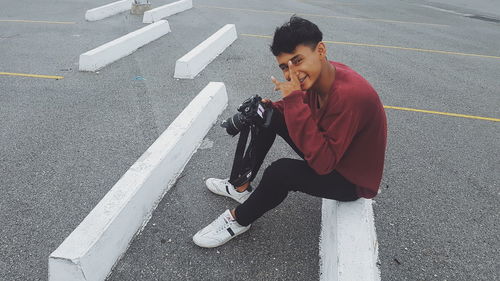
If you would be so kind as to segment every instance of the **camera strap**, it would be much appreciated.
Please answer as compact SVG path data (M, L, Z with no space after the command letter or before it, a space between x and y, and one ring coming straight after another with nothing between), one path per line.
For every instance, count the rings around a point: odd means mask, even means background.
M246 127L242 130L241 130L233 162L233 164L229 181L233 186L240 186L244 184L249 181L252 175L252 171L255 164L254 143L258 130L255 126L249 126L251 127ZM247 142L250 131L251 131L251 140L249 145L245 152Z

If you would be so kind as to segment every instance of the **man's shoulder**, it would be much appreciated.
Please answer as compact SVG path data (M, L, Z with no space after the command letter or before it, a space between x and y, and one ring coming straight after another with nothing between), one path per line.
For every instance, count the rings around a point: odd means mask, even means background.
M340 95L351 98L365 98L371 96L376 95L376 92L372 86L365 78L353 71L349 73L343 73L340 75L338 83L336 88L339 92Z
M357 108L363 108L369 104L371 104L378 99L378 94L369 82L363 77L355 71L348 66L344 64L336 62L330 62L337 67L337 72L339 80L336 89L340 99L341 99L344 106L352 107Z
M366 79L361 75L349 66L345 64L338 62L333 61L329 61L331 65L333 65L336 69L336 75L338 75L341 81L344 80L344 82L356 82L359 80L366 82Z

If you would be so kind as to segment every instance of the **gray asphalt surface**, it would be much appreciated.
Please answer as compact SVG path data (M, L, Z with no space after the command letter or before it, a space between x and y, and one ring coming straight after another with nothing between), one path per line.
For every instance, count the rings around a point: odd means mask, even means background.
M433 8L442 9L442 11L452 13L458 13L474 15L480 16L487 20L500 20L500 6L497 0L492 0L471 1L463 0L430 0L426 1L419 0L411 2L417 5L428 6L426 7Z
M19 19L77 22L71 25L0 22L0 71L65 76L61 81L0 75L0 280L47 280L47 257L81 221L125 172L168 126L193 97L210 81L224 81L228 90L229 106L219 119L228 118L242 100L255 93L275 100L280 97L273 92L269 76L281 77L268 46L271 39L250 37L243 34L271 35L275 27L285 22L289 15L265 12L270 10L302 13L319 26L327 40L500 56L499 23L466 17L421 6L430 2L385 0L376 2L285 1L195 1L193 9L168 18L172 32L96 73L77 72L78 55L143 26L140 18L125 13L97 22L84 22L85 11L110 1L44 1L14 1L1 7L0 20ZM374 205L382 280L500 280L499 255L500 135L498 122L388 109L389 139L382 190ZM141 235L136 238L108 280L317 280L321 200L300 194L291 194L283 204L255 223L249 232L217 249L200 249L191 242L191 236L236 202L212 194L204 187L203 178L228 176L236 141L215 125L206 137L205 146L194 155L175 186L168 192ZM499 118L500 92L500 59L328 43L330 59L350 65L373 84L385 105ZM173 79L175 61L228 22L235 24L240 38L193 80ZM279 140L272 149L265 165L281 157L296 157L283 141ZM481 12L489 3L485 0L472 7L454 3L456 7ZM374 21L368 19L382 19L440 25ZM330 15L365 19L327 18L316 15ZM220 7L228 7L253 10L227 10ZM172 1L152 1L155 6Z

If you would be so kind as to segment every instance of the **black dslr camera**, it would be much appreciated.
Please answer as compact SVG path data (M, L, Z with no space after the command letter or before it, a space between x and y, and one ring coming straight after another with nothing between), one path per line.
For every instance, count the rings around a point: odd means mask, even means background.
M233 162L233 165L230 177L229 182L235 186L240 186L248 182L252 177L252 171L256 163L256 150L255 141L261 128L268 128L271 122L273 112L273 108L269 105L263 102L260 96L256 95L248 99L238 106L236 114L222 122L221 127L226 128L226 131L229 135L234 136L240 133L238 142ZM251 140L245 152L245 149L249 134L250 132Z
M255 125L261 127L267 128L270 124L273 110L273 108L262 102L262 98L258 95L249 98L239 105L237 109L238 113L227 119L222 122L221 127L226 128L226 131L229 135L234 136L236 135L245 128Z

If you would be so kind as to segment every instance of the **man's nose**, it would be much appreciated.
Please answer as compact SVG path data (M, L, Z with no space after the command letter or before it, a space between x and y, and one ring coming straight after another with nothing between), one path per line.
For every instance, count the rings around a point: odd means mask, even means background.
M285 75L285 77L287 81L291 81L291 72L289 71L287 71ZM300 72L298 71L296 71L295 75L298 75L296 76L300 77Z

